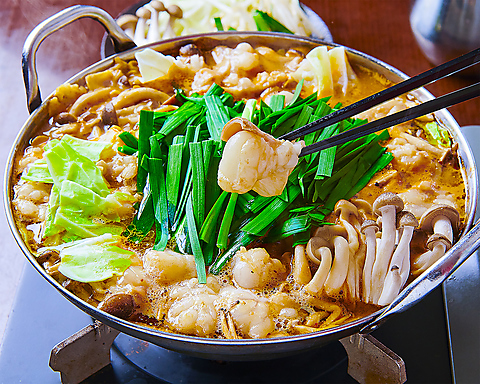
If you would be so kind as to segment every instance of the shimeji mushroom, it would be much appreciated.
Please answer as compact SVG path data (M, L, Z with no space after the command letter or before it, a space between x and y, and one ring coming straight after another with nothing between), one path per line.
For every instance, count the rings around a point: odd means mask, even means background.
M154 0L149 3L145 5L150 9L151 13L148 32L146 37L147 43L151 43L160 40L159 21L159 13L167 10L162 1Z
M390 267L397 264L400 268L400 274L402 278L402 286L405 284L410 273L410 246L414 231L418 227L419 223L415 216L410 212L404 211L406 212L400 212L397 216L397 226L399 229L400 240L394 253Z
M366 255L364 264L362 281L363 283L363 300L367 303L372 303L372 297L371 293L372 287L372 272L373 266L375 259L377 239L376 238L376 234L379 230L378 224L373 220L366 220L362 223L361 230L365 237L366 249Z
M360 217L363 221L367 220L371 217L372 217L373 213L371 204L365 200L361 199L351 199L350 201L356 206L358 213Z
M445 204L436 205L425 211L420 220L420 228L425 231L429 232L433 231L433 235L428 239L427 244L428 251L418 257L413 264L412 269L415 274L420 274L428 268L441 257L445 254L445 252L453 245L454 230L457 229L460 219L458 211L452 206Z
M348 242L346 238L346 231L342 226L336 225L325 225L318 228L315 233L315 237L320 237L330 243L334 251L334 257L331 268L324 285L325 291L330 297L339 293L347 277L349 261L349 251Z
M404 211L397 214L397 220L400 238L399 242L390 262L389 268L384 283L382 292L378 302L379 305L386 305L391 303L398 294L405 283L410 272L410 244L413 236L414 230L418 225L418 221L412 213Z
M106 312L122 319L129 319L131 315L135 312L135 309L138 304L139 303L135 303L135 299L133 295L129 293L118 293L107 296L99 305L98 308Z
M173 28L176 19L181 19L183 16L183 12L181 8L176 5L171 5L167 8L167 12L168 12L170 17L169 18L167 25L163 33L163 38L170 38L175 37L175 33Z
M347 277L347 282L348 292L351 298L355 299L359 298L360 267L364 260L357 253L359 249L359 240L357 231L354 226L359 227L358 218L358 211L355 205L348 201L341 198L336 204L334 210L341 225L346 229L349 248L349 263ZM357 258L361 258L363 260L357 260Z
M412 268L413 272L417 275L423 272L427 269L443 256L448 249L453 245L443 234L437 234L430 235L426 245L429 250L418 257L418 259L413 263Z
M141 7L136 11L136 15L138 19L135 30L134 37L134 41L137 46L141 46L147 43L146 35L147 31L147 22L151 16L151 11L145 7Z
M294 281L298 284L301 285L307 284L311 279L311 272L309 267L307 258L305 252L305 246L301 244L295 246L294 250L293 267L292 273Z
M381 216L382 228L382 234L379 246L378 246L372 272L372 292L373 302L377 303L382 291L384 282L388 269L395 245L396 233L396 213L402 211L404 207L404 201L397 195L390 192L386 192L377 197L373 205L374 213Z
M453 232L457 227L460 219L458 211L452 206L445 204L441 204L433 206L425 212L420 219L420 228L425 231L432 231L436 234L442 234L453 244Z
M120 28L122 28L128 36L132 39L134 39L135 29L138 19L139 18L134 15L130 14L124 14L119 17L116 21Z
M305 285L306 292L313 294L318 294L322 289L332 266L332 255L328 243L325 239L318 237L312 237L307 244L306 251L307 255L311 261L318 265L318 268L313 277L308 284Z
M378 301L378 305L386 305L391 303L395 298L398 294L399 289L398 288L401 284L402 279L400 273L400 269L398 265L393 265L388 273L387 278L389 281L389 285L383 290L379 300Z
M340 223L345 229L347 233L349 244L349 249L351 252L351 254L355 254L359 247L358 234L353 223L354 220L358 225L358 211L355 205L350 202L346 200L340 199L336 204L334 210L337 216Z

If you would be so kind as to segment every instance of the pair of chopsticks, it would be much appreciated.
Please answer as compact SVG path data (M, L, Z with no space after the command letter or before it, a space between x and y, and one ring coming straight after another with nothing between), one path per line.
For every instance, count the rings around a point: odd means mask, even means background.
M334 112L282 136L278 139L291 140L296 139L339 122L391 99L467 68L480 61L480 48L479 48L420 74ZM303 148L299 156L305 156L318 151L347 142L384 129L422 116L476 97L480 95L480 82L405 110L404 110L325 139Z

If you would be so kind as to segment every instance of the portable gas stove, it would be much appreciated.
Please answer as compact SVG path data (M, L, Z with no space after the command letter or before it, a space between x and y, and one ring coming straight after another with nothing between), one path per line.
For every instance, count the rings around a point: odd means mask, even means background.
M218 362L182 355L136 339L107 328L99 332L92 324L92 319L64 298L29 265L25 266L13 308L0 350L0 383L60 383L60 375L49 367L58 350L68 350L63 357L63 382L68 382L68 374L80 368L86 372L93 369L85 362L85 349L92 356L106 355L107 363L109 349L111 363L84 381L86 383L123 383L140 384L170 382L177 383L356 383L347 371L358 369L363 373L382 371L385 364L392 364L397 371L390 374L391 382L405 382L401 368L405 363L407 383L480 383L480 257L475 252L444 284L412 308L392 318L372 334L386 349L373 338L359 339L357 334L341 341L354 353L349 352L350 363L341 342L335 342L315 350L275 360L250 362ZM355 349L362 349L364 345L374 351L368 364L363 360L354 359ZM468 127L463 130L471 144L480 141L480 128ZM363 382L386 382L380 378L363 377ZM61 342L72 335L82 342L77 343ZM93 335L97 342L92 344L87 339ZM477 155L480 160L480 148L473 148ZM401 358L392 353L388 349L398 354ZM110 340L102 342L102 337ZM113 339L113 346L108 348Z

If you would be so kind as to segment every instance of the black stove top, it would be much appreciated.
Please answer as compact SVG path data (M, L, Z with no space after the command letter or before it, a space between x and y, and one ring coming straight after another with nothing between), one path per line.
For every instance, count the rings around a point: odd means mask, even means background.
M147 361L140 367L133 364L114 346L111 351L112 364L84 382L89 383L126 383L137 384L165 382L159 376L170 382L197 383L251 383L256 382L269 383L352 383L356 382L347 374L347 357L340 343L335 342L322 348L291 357L261 362L234 362L220 363L181 355L152 345L158 354L153 361ZM90 323L91 319L62 296L27 263L25 268L0 351L0 383L60 383L59 373L52 371L48 364L51 349L58 343ZM413 308L391 319L372 335L403 358L406 366L408 383L452 383L445 313L442 292L438 289ZM128 336L120 335L118 339L119 343L128 343ZM154 378L143 370L153 368Z

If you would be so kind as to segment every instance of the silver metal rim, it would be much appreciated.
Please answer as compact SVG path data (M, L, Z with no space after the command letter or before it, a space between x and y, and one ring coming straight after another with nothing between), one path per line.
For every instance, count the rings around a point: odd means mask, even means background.
M114 317L81 300L64 288L41 267L24 242L13 218L11 174L13 170L14 158L18 150L23 149L27 139L35 130L36 122L45 116L46 103L52 96L51 94L27 120L17 136L7 159L4 181L4 206L8 223L15 239L20 248L34 268L63 295L82 310L101 321L125 333L161 346L182 352L189 351L207 356L214 355L216 350L232 355L245 353L244 348L250 349L254 353L269 346L273 347L288 344L305 343L312 347L321 345L355 333L382 312L382 309L368 316L337 327L303 335L264 339L253 339L233 341L180 335L159 331ZM284 44L291 42L297 44L338 46L338 44L326 43L310 38L274 33L242 32L220 32L209 34L177 38L133 49L107 58L89 67L70 78L67 83L75 82L92 72L104 69L110 65L115 57L126 60L133 59L134 53L147 47L163 51L171 50L178 46L204 38L234 43L248 39L261 38ZM447 126L454 139L459 145L459 152L465 169L464 175L467 186L467 214L466 231L471 226L474 216L478 185L475 165L472 152L452 115L445 109L436 114ZM352 49L346 48L350 59L361 65L378 70L390 80L395 81L408 78L405 74L385 63L370 56ZM416 92L421 100L434 98L431 94L423 88Z

